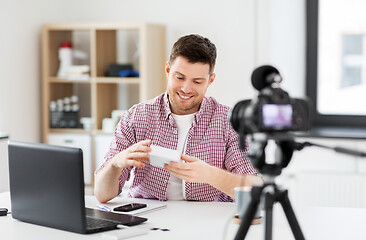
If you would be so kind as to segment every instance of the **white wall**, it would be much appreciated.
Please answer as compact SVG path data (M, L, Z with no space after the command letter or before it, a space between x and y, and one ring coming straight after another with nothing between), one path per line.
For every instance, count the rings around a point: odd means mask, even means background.
M147 22L163 24L167 25L167 53L178 37L190 33L198 33L211 39L218 47L217 72L216 82L210 87L208 94L213 96L226 105L232 106L241 99L252 98L255 93L250 83L250 77L253 70L257 65L265 63L273 64L280 69L285 79L283 87L299 96L303 94L304 68L303 70L304 35L303 31L304 13L303 0L257 0L201 1L193 0L179 1L157 0L137 0L133 1L121 0L68 0L60 1L38 0L14 0L10 1L2 1L0 11L0 26L1 30L0 45L0 130L9 133L12 139L31 141L40 141L41 131L41 81L40 36L42 24L54 22L121 21L138 22ZM266 10L271 14L264 14Z
M305 88L306 34L305 32L306 28L306 5L305 7L306 0L258 0L257 20L259 28L257 34L258 44L256 58L256 65L270 64L276 67L280 72L283 78L281 86L285 90L289 92L290 96L303 98L305 95Z

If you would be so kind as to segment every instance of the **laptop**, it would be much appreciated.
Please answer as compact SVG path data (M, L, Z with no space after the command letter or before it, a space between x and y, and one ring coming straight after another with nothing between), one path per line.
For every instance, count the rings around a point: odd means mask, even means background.
M10 191L12 210L12 217L25 222L83 234L103 231L117 228L119 224L131 226L141 223L148 219L139 217L122 214L101 211L101 210L85 208L84 189L83 158L82 150L78 148L64 147L45 144L10 141L8 146L9 162L9 171Z

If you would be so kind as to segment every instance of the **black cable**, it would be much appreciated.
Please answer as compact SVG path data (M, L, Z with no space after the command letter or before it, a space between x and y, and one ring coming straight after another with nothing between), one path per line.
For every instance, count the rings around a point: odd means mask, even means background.
M305 142L301 143L295 142L293 148L294 146L294 149L299 151L303 149L305 147L312 146L316 146L322 148L333 150L336 152L359 157L366 157L366 153L361 151L350 149L349 149L342 147L332 147L324 145L312 143L310 142Z

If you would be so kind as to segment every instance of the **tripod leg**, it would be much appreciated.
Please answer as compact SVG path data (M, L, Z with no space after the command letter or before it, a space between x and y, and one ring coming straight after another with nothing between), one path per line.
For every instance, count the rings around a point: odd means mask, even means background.
M265 220L265 240L271 240L272 238L272 224L273 212L274 196L270 193L267 192L265 195L265 211L266 215Z
M304 236L302 232L299 224L296 217L292 207L289 199L287 190L286 190L281 193L280 194L278 201L280 202L285 213L290 226L296 240L305 240Z
M260 197L263 190L263 187L253 187L251 193L251 201L246 211L242 220L238 231L236 235L235 240L242 240L245 238L251 224L252 220L253 220L260 201Z

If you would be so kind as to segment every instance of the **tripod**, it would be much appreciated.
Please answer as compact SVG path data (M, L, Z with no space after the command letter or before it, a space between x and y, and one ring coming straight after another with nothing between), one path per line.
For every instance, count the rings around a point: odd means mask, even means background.
M249 140L252 140L248 155L248 156L255 167L264 175L265 179L263 186L253 186L251 193L251 201L247 208L236 236L234 240L241 240L245 238L260 202L262 195L264 195L265 219L265 240L272 240L272 212L274 203L279 202L284 210L285 214L295 238L300 240L305 239L295 215L289 199L287 190L280 190L274 181L274 176L280 175L283 168L287 167L292 157L294 150L301 151L304 147L315 146L332 150L341 153L361 157L366 157L366 153L341 147L331 147L304 141L303 143L295 142L293 136L288 134L278 134L268 135L251 135ZM275 140L277 147L275 156L276 160L276 164L267 164L265 158L265 150L268 140ZM271 191L263 192L270 187ZM242 135L240 141L244 141Z
M274 203L279 202L284 210L287 219L295 238L296 239L301 240L305 239L298 222L289 199L287 190L281 190L276 184L273 177L280 175L282 171L289 163L292 157L296 145L292 137L285 135L281 135L273 137L274 136L267 136L264 138L259 138L253 135L252 138L251 148L249 150L248 156L254 165L264 176L264 182L263 186L253 186L251 193L251 201L247 208L236 236L234 240L240 240L244 239L249 229L251 223L259 206L262 194L264 198L265 220L265 240L272 240L272 215ZM265 149L269 140L275 140L277 146L275 155L276 163L268 164L265 157Z
M280 190L274 182L266 183L262 186L258 187L253 187L251 193L251 201L242 220L240 227L234 240L240 240L244 239L249 229L251 223L255 215L256 210L258 207L260 202L261 196L264 193L265 219L265 240L272 240L272 214L273 206L275 202L279 202L284 210L285 214L295 238L300 240L305 239L297 220L289 199L287 190ZM269 192L263 193L266 187L272 187L273 192Z

